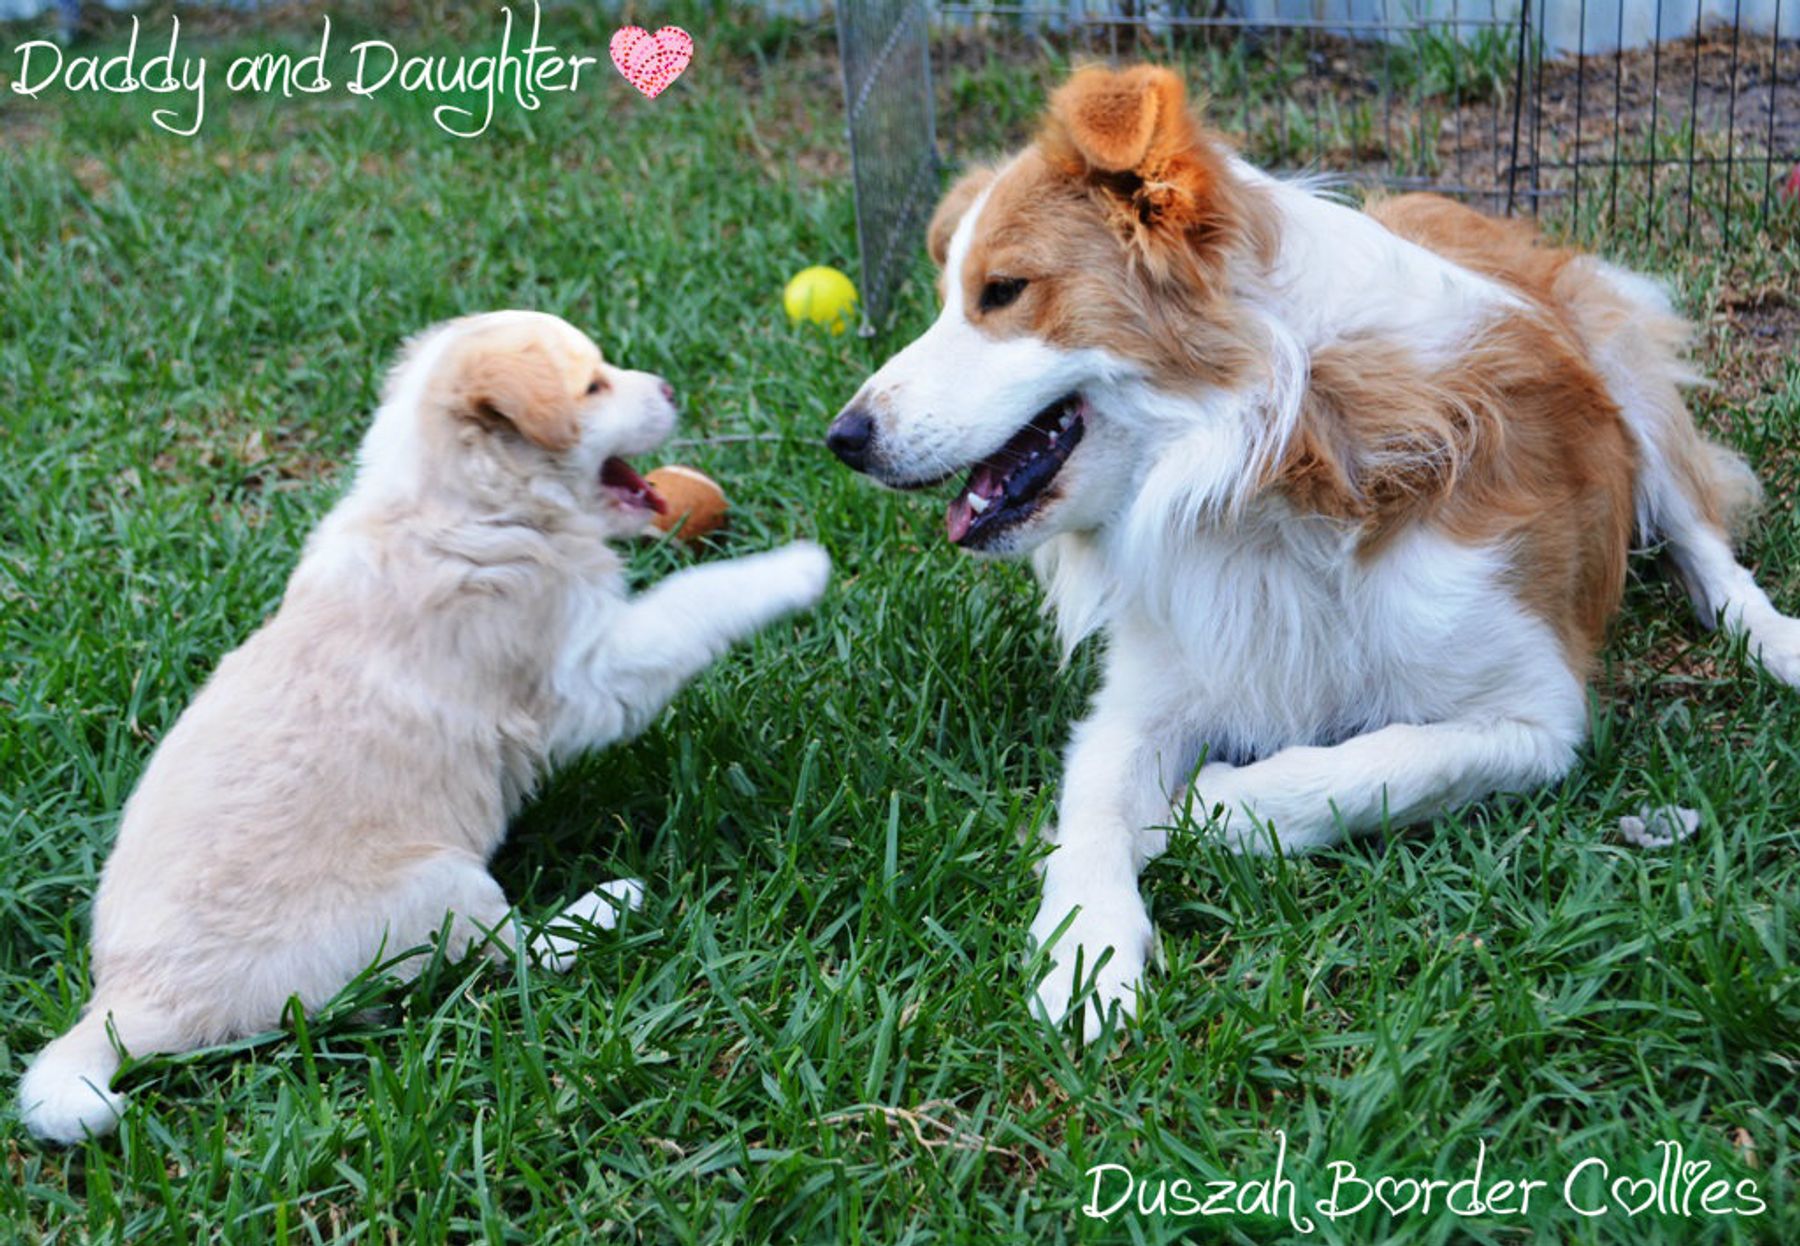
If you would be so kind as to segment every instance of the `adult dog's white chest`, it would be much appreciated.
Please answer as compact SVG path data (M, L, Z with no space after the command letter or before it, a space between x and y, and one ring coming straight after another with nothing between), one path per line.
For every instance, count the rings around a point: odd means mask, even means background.
M1296 745L1330 744L1385 725L1535 713L1578 723L1585 713L1583 695L1549 626L1525 612L1503 583L1507 570L1503 549L1462 544L1424 526L1404 534L1373 555L1358 552L1355 533L1325 518L1296 515L1276 503L1223 529L1141 552L1116 542L1086 550L1079 570L1056 557L1043 564L1052 609L1060 609L1073 576L1105 575L1109 682L1135 684L1146 708L1175 723L1197 753L1239 764Z

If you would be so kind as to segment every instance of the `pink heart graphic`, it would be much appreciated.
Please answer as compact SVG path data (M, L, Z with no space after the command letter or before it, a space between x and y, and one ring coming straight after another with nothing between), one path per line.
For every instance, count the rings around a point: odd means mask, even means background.
M622 76L648 99L654 99L683 72L690 62L694 51L693 39L685 30L674 26L665 26L652 35L642 27L628 26L615 31L610 40L611 57Z

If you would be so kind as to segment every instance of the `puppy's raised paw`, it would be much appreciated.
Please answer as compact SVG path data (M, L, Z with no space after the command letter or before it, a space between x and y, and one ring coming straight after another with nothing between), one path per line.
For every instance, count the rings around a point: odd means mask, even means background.
M788 604L789 609L808 609L820 600L829 581L831 566L830 557L822 547L812 541L798 540L768 554L771 590Z

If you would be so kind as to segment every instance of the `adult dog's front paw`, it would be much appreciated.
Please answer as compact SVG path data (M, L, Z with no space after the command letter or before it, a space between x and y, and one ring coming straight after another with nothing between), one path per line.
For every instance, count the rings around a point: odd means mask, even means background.
M1152 928L1136 887L1113 887L1089 890L1051 885L1030 931L1037 946L1048 947L1052 966L1034 991L1032 1010L1046 1021L1060 1026L1085 988L1093 988L1084 1005L1083 1035L1089 1042L1099 1036L1108 1012L1117 1004L1122 1017L1135 1014L1139 987L1152 946ZM1073 909L1079 909L1059 936L1055 933Z

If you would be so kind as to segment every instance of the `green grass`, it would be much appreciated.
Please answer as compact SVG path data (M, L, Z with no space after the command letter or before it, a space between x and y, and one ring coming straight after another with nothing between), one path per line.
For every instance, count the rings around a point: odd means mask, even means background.
M649 104L612 79L464 144L435 131L423 105L322 100L214 103L200 140L159 135L138 100L0 101L0 1087L74 1015L86 990L86 907L121 804L154 746L214 663L274 606L305 531L333 500L387 361L408 332L460 311L523 304L567 315L623 361L676 378L689 413L678 457L724 480L738 507L733 552L816 535L839 567L825 606L724 660L641 739L558 775L516 825L495 874L534 920L604 877L644 876L648 906L564 979L481 966L438 966L413 988L362 983L326 1015L227 1052L136 1064L121 1081L136 1103L117 1137L64 1152L35 1147L0 1106L0 1239L11 1241L820 1241L1295 1240L1272 1218L1084 1220L1089 1165L1119 1161L1148 1177L1266 1177L1283 1129L1303 1198L1324 1198L1332 1159L1391 1176L1466 1175L1484 1142L1491 1177L1555 1179L1590 1154L1621 1172L1654 1172L1659 1137L1757 1184L1769 1213L1748 1221L1544 1212L1531 1219L1375 1214L1316 1224L1317 1242L1800 1240L1800 699L1747 671L1725 641L1696 634L1676 593L1643 564L1606 657L1589 757L1560 788L1300 861L1240 860L1185 837L1146 877L1161 957L1139 1030L1111 1047L1073 1050L1025 1019L1026 940L1036 885L1020 836L1050 813L1063 738L1094 680L1091 651L1061 670L1027 575L945 549L936 501L878 494L830 462L819 441L828 414L931 313L924 272L902 294L900 324L874 342L791 331L779 312L782 280L811 262L853 266L853 220L830 44L798 27L731 27L694 15L701 54L681 84ZM1639 248L1630 258L1672 272L1733 380L1706 408L1758 462L1776 500L1749 549L1778 600L1800 606L1800 525L1789 511L1800 380L1790 349L1752 369L1720 315L1739 286L1794 272L1793 246L1762 240L1734 260ZM1608 831L1620 815L1665 800L1705 811L1697 839L1664 853L1629 849ZM604 25L564 13L560 41L603 47ZM690 556L646 545L633 564L651 578Z

